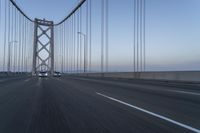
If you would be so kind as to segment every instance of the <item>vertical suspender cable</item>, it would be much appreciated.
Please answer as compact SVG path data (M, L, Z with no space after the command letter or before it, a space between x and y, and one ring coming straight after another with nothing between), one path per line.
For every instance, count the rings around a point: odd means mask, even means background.
M16 38L17 40L16 35L17 37L17 32L16 27L17 29L16 18L16 8L14 8L14 41L17 41ZM17 55L17 51L16 53L17 49L17 45L15 43L14 48L14 72L16 72L16 67Z
M21 64L22 62L21 68L22 66L22 72L24 72L24 23L25 25L24 21L24 17L22 17L22 60Z
M24 36L25 40L24 51L24 72L26 72L26 53L27 39L27 22L25 18L25 32Z
M60 67L59 54L59 26L57 26L57 47L56 45L57 50L56 57L57 55L56 61L57 59L57 70L58 72Z
M79 73L79 46L80 38L79 34L77 34L77 73ZM77 16L77 31L79 32L80 29L78 28L80 27L79 22L80 21L79 16L80 14L78 9Z
M31 54L30 49L31 51L30 46L30 34L31 36L30 32L31 34L30 27L30 23L31 22L27 21L28 28L27 31L28 35L27 33L28 36L27 47L28 45L27 50L27 60L26 58L27 62L27 66L26 71L29 72L29 68L28 70L29 66L29 60L28 60L30 57L30 52Z
M69 29L68 36L69 37L68 40L69 40L68 43L68 53L69 59L68 57L69 65L69 71L71 74L71 56L72 58L71 53L71 44L72 46L71 40L71 36L72 38L71 33L71 28L72 30L71 25L71 18L70 18L69 22L68 26L69 25L68 31Z
M59 46L60 50L59 48L59 53L60 67L60 72L62 72L62 54L61 56L62 52L62 25L60 25L60 29L59 33L60 35L59 34L60 37L59 42Z
M23 53L24 51L24 56L23 60L24 64L23 63L24 67L23 65L24 71L25 72L26 72L25 69L25 64L26 50L26 19L24 17L24 49Z
M108 71L109 63L108 65L109 61L109 15L108 17L109 13L109 0L106 0L106 28L105 26L106 32L106 72L108 72Z
M20 62L19 64L20 56L19 57L20 53L19 49L20 51L19 37L19 12L17 12L17 37L18 43L17 54L18 52L17 57L18 57L17 60L17 72L19 73L20 69L20 65L19 67Z
M69 56L69 46L70 42L69 41L69 35L70 33L69 28L70 30L69 26L70 28L69 21L68 19L67 24L67 71L69 74L69 59L70 61Z
M22 34L21 29L21 14L19 12L19 34L18 32L19 36L19 62L18 60L19 67L19 69L20 67L19 72L21 72L21 54L22 56L21 51L21 46L22 48L21 43L21 32Z
M62 47L61 49L62 45L62 24L60 27L60 32L59 30L60 34L59 37L60 35L59 44L59 49L60 47L59 53L60 67L60 72L62 72L62 56L61 58L62 54L61 56L62 52Z
M62 50L61 56L62 62L62 73L64 72L64 68L63 64L64 66L63 60L64 62L63 57L63 48L64 42L63 41L64 35L63 31L64 33L64 28L63 30L64 26L63 28L64 24L62 24L62 48L61 46Z
M134 74L136 71L136 0L134 0L134 40L133 53L133 60L134 70ZM135 78L135 75L134 76Z
M67 20L65 23L65 40L66 38L65 45L66 45L65 48L65 56L66 54L65 63L65 72L68 73L68 68L67 70L68 66L67 65L68 57L67 53L68 53L67 49L68 45L67 40L68 42L68 38L67 29L68 31L67 26Z
M67 39L68 34L67 36L67 29L68 31L67 26L67 22L65 22L65 57L66 55L65 60L65 71L67 74L67 64L68 58L67 51L68 53L67 48L68 42L67 44L68 37Z
M89 28L88 30L89 26L89 0L87 0L86 3L86 33L85 40L86 38L85 43L85 66L86 74L88 72L87 68L88 70L88 36Z
M64 66L63 65L63 40L64 36L63 31L63 27L64 25L62 23L61 28L61 32L62 30L61 35L62 38L61 42L62 40L61 45L61 58L62 62L61 60L62 64L61 62L62 65L62 69L61 72L63 73Z
M56 58L57 62L56 67L57 65L57 71L59 71L59 64L60 66L59 57L59 26L57 26L57 34L56 32L57 38L57 44L56 49L57 47Z
M73 70L73 17L71 17L71 26L70 30L71 28L70 35L71 35L70 40L71 40L70 43L70 50L71 62L70 60L71 66L70 64L71 68L71 74Z
M62 60L63 66L63 70L62 70L64 74L64 67L65 69L64 63L65 65L64 60L64 55L65 57L64 52L65 54L64 49L65 51L64 47L65 49L64 45L65 47L65 41L64 43L65 38L64 40L65 36L64 30L65 32L64 28L65 30L65 23L63 23L63 27L62 31L63 29L62 35L63 33L62 37L63 36L62 40L63 40L62 53Z
M82 73L83 68L82 70L82 36L80 34L80 70ZM82 8L80 6L80 31L82 34Z
M62 50L61 56L62 64L62 73L64 73L64 23L62 23L62 48L61 46Z
M10 31L10 23L11 25L10 20L10 15L11 17L10 13L11 15L10 10L10 2L8 2L8 39L7 37L8 41L7 40L8 44L8 70L6 71L10 72L10 56L11 58L10 53L10 34L11 36Z
M70 74L72 69L71 67L73 67L71 65L72 59L70 58L72 58L71 54L72 56L71 52L72 54L71 49L71 44L72 46L71 39L72 41L71 37L72 39L72 33L71 35L72 31L71 33L72 29L72 22L70 17L69 24L69 70Z
M17 58L16 62L17 66L17 73L19 73L19 68L20 70L19 65L19 53L20 55L19 50L19 13L17 9L16 14L16 26L17 32L16 30L18 44L17 47L16 51L17 49Z
M0 0L0 31L2 27L1 23L2 25L2 9L3 11L2 6L2 1ZM1 38L1 34L0 32L0 36Z
M101 71L103 77L104 69L104 0L102 0L102 2L101 7L102 5L101 14Z
M144 71L146 71L146 0L144 0L143 5L143 45L144 43L143 50L144 48L143 53L144 55L143 56L144 60L143 58L144 64L143 62L144 67Z
M25 23L25 19L23 16L23 37L22 42L23 40L22 53L23 53L22 62L23 65L22 66L23 72L25 72L25 51L24 53L25 49L26 42L25 39L26 41L25 34L26 34L25 31L26 30Z
M72 21L70 17L69 24L69 70L71 74L72 68L72 64L71 66L72 60L72 48L71 50L72 46L72 41L71 43L72 39Z
M52 27L54 28L54 52L56 53L57 44L56 35L56 26ZM56 68L56 63L57 65L56 58L56 54L54 54L55 61L54 62L54 70L57 71Z
M56 26L56 34L55 32L56 38L56 55L55 53L56 57L56 71L59 71L59 60L58 56L59 52L59 40L58 42L59 38L58 39L59 35L59 28L60 27Z
M90 49L90 51L89 54L90 52L89 59L89 71L91 72L92 67L91 69L92 65L92 56L91 58L92 54L92 0L89 0L89 17L90 21L89 19L90 23L89 21L90 27L89 25L90 32L89 39L90 39L89 43L90 47L89 45Z
M20 41L21 45L21 72L23 72L23 45L24 39L23 41L24 37L23 39L24 32L23 27L24 29L24 25L23 16L21 16L21 43Z
M74 69L73 63L74 65L74 18L73 14L71 18L72 22L71 20L72 27L71 28L72 32L71 30L72 39L71 37L71 42L72 50L71 48L72 54L71 52L72 56L71 62L72 64L71 63L72 69L72 74Z
M58 62L57 66L57 70L60 71L60 63L61 65L59 54L60 56L60 26L58 26L57 29L57 64Z
M63 45L64 43L63 49L64 53L63 51L63 58L64 66L64 70L63 70L65 74L66 70L65 62L66 58L66 53L65 55L66 51L65 53L66 48L65 50L66 46L66 36L65 32L66 24L65 26L66 23L65 22L63 23L64 27L63 26L64 34L64 39L63 37L64 41Z
M72 25L71 29L72 28L71 36L72 35L71 42L72 50L71 48L72 52L72 62L71 60L72 64L71 63L72 67L72 74L74 70L74 17L72 14L71 18L72 22L71 20Z
M77 24L76 26L76 21L77 17L76 19L76 13L72 14L74 15L74 74L77 72L76 67L77 69L76 63L77 59L76 61L76 55L77 51L75 50L77 50L76 39L77 35L76 37L77 32L76 29Z
M65 63L66 59L66 32L65 34L66 23L65 22L63 23L64 27L63 26L64 34L64 44L63 48L64 46L63 51L64 51L63 55L64 53L63 57L64 56L63 58L64 62L63 60L64 64L64 70L63 70L65 74L66 70L66 61Z
M12 73L13 71L13 49L14 51L13 46L15 45L13 41L15 41L14 38L14 12L13 14L14 8L12 4L11 7L11 41L9 42L13 42L11 44L11 63Z
M62 42L63 40L62 45L62 62L63 68L62 72L64 73L64 37L65 39L64 32L64 27L65 29L64 24L63 22L62 26L63 24L62 33L62 37L63 35Z
M139 1L141 0L137 0L137 72L139 72ZM137 76L137 78L138 78L138 77Z
M76 28L76 14L74 13L73 17L74 15L74 74L76 71L76 33L77 35Z
M70 64L71 60L71 19L69 19L68 22L68 71L70 74L71 70L71 62Z
M58 62L57 66L57 70L60 71L60 63L61 65L59 57L60 52L59 54L60 48L60 26L58 26L57 29L57 64Z
M65 35L66 40L65 43L66 41L65 45L66 45L65 53L66 51L65 55L66 53L66 59L65 63L66 67L66 73L68 73L68 64L67 66L68 58L68 50L67 52L68 44L68 33L67 35L68 31L68 27L67 29L68 24L66 20L65 25L65 30L66 34L65 32L66 36Z
M10 62L9 60L10 66L10 71L12 71L12 46L11 42L12 38L12 32L13 34L12 29L12 5L10 5L9 9L10 7L10 33L9 37L10 35L9 41L10 51L9 49L10 55Z
M140 70L143 71L143 0L141 0L140 3L140 68L141 66Z
M27 47L28 41L27 43L28 39L28 30L27 32L28 28L27 25L28 27L27 22L27 20L25 20L25 28L26 26L25 34L26 32L25 36L26 40L25 47L25 72L27 72L27 54L28 50L27 52Z
M55 57L56 55L55 59L56 57L55 70L58 71L58 63L59 65L58 58L58 26L56 26L55 29L55 49L56 47L55 52L56 50Z
M59 37L60 39L59 34L59 26L57 26L57 54L56 52L57 60L56 58L57 62L57 70L58 72L60 67L59 54L59 48L60 50L59 45Z
M6 62L6 48L7 40L6 42L7 36L7 0L4 1L5 3L4 2L5 6L5 15L4 13L5 17L4 15L5 19L4 24L5 25L4 30L4 53L3 66L3 71L5 71L5 68L6 64L5 66Z
M75 71L75 17L73 13L72 17L73 21L72 20L73 24L73 28L72 26L73 30L73 33L72 31L73 36L72 40L73 38L73 44L72 42L73 48L73 74Z
M23 74L23 59L24 53L23 52L24 38L24 20L22 15L21 18L21 70Z
M60 26L60 49L59 53L60 65L60 71L62 74L62 23Z
M2 22L1 24L2 18L2 1L0 0L0 29L1 31L1 26ZM1 38L1 34L0 32L0 36Z
M1 20L2 22L2 5L1 0L0 1L0 32L2 27L1 23L2 25ZM0 68L0 70L1 72L3 68L4 70L4 64L2 64L2 68ZM0 33L0 38L3 37L1 36L2 32L1 31ZM1 56L2 56L2 55L1 54ZM3 58L4 60L4 57Z
M72 69L73 67L72 72L74 72L74 48L75 50L74 43L74 15L72 15L72 58L73 56L72 61Z

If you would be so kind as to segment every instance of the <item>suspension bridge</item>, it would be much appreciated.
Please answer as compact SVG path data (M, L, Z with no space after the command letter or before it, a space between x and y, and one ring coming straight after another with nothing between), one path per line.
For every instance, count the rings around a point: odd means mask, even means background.
M146 132L150 133L171 132L200 133L200 71L148 71L147 64L146 18L147 14L146 7L146 0L130 0L128 4L132 8L126 12L130 18L128 23L123 28L128 27L129 32L120 34L131 34L131 37L126 37L127 42L120 42L123 47L127 47L124 52L117 52L116 41L111 40L110 26L115 25L111 21L110 9L112 5L109 0L101 0L97 1L89 0L80 0L72 9L64 19L58 22L41 18L32 18L25 13L15 0L1 0L0 3L0 63L0 132L5 133L20 133L24 132L29 133L86 133L90 132L111 133L137 133ZM116 59L122 61L127 60L129 67L123 69L114 69L114 63ZM45 77L41 78L41 73L46 73ZM55 73L60 73L61 77L55 76ZM95 2L99 7L93 7Z

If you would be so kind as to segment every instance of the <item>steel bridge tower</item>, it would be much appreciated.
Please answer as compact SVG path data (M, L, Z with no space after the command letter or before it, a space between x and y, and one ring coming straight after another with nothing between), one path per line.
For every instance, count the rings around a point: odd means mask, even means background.
M48 75L53 75L54 71L54 25L53 21L48 21L44 19L43 20L39 19L36 18L34 22L34 35L33 52L33 62L32 71L32 75L39 75L37 74L41 71L46 71L50 74Z

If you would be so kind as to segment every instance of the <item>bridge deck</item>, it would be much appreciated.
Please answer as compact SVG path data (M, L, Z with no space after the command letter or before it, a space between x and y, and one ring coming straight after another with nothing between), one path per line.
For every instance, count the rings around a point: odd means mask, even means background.
M51 78L45 78L41 79L28 77L30 78L0 79L0 132L5 133L21 133L25 132L30 133L90 133L94 133L99 132L108 133L139 133L144 132L153 133L170 132L170 133L199 131L200 127L200 91L198 86L189 86L181 88L181 86L168 86L164 84L154 83L133 82L128 80L96 79L73 77Z

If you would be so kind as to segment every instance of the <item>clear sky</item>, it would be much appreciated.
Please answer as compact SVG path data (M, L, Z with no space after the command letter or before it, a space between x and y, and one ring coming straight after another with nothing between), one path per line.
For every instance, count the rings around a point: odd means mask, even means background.
M147 62L147 70L200 70L200 7L200 0L146 0L146 24L147 32L146 30ZM132 28L133 24L131 19L132 15L133 0L109 0L110 5L109 10L109 32L110 52L109 57L110 63L110 67L114 71L118 71L122 70L126 71L131 70L132 65L132 61L133 31L129 29ZM18 4L26 14L32 18L44 18L58 22L63 19L78 2L78 0L16 0ZM99 25L100 19L99 11L100 9L100 0L93 0L93 38L93 63L96 67L99 66L100 60L100 27L94 26L94 24Z

